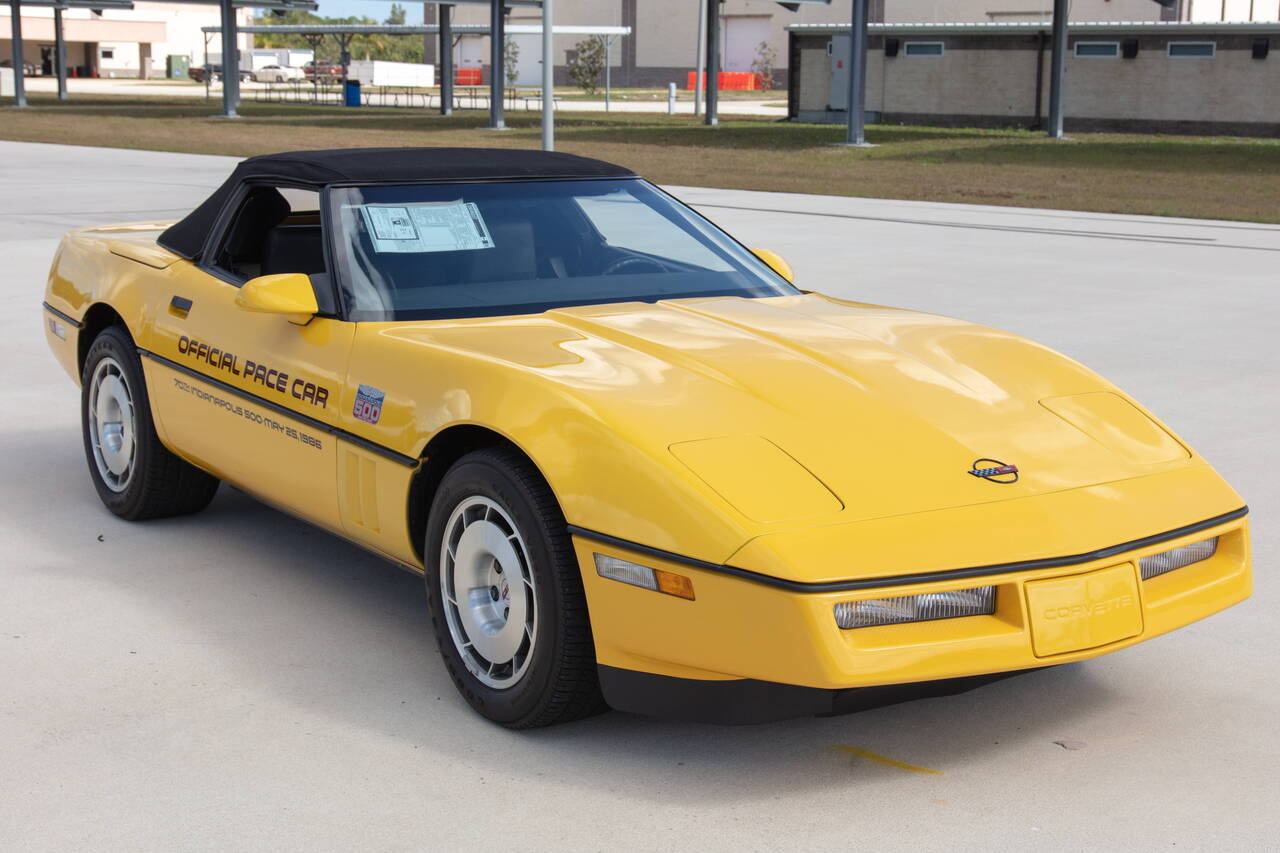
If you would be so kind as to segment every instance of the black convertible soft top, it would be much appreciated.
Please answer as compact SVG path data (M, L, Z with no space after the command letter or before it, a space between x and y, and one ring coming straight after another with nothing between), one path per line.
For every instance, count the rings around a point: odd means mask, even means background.
M194 258L200 251L210 230L227 202L242 184L267 183L320 190L333 184L406 183L436 181L557 178L606 178L635 177L632 171L612 164L569 154L531 150L423 147L419 148L361 148L287 152L253 157L240 162L225 183L198 207L159 236L157 243L183 257Z

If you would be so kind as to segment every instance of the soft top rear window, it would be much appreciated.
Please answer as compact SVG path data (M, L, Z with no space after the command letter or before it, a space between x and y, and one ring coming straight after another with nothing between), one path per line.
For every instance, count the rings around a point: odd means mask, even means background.
M334 258L348 318L357 321L413 320L529 314L564 306L705 296L763 297L798 292L750 252L690 210L638 178L351 187L329 189L330 222L335 226Z

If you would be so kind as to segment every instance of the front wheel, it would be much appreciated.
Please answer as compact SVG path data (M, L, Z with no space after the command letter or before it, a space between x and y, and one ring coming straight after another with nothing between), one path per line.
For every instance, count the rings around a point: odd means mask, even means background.
M463 457L446 473L433 501L426 534L426 587L437 644L454 684L478 713L508 728L526 729L570 721L605 710L599 690L592 637L580 575L563 517L552 493L534 466L512 449L483 449Z

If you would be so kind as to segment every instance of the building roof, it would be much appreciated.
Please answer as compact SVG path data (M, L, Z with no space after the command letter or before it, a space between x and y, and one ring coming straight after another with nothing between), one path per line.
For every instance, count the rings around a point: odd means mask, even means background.
M319 190L331 185L350 184L403 183L508 179L585 178L610 178L635 177L631 170L605 162L558 152L490 148L361 148L287 152L253 157L241 162L222 186L187 216L162 233L157 242L185 258L197 257L223 209L242 184L267 184Z

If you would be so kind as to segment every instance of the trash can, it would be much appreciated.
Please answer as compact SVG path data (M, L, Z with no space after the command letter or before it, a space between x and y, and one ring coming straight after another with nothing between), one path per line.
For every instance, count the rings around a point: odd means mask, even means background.
M357 107L361 106L361 84L359 80L349 80L345 82L344 91L344 106L351 107Z

